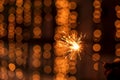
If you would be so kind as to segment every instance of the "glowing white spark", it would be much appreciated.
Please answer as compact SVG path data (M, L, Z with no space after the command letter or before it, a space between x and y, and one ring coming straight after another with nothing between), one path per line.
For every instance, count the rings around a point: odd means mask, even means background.
M79 50L80 46L75 42L73 42L72 45L72 49L76 50L75 51Z
M80 52L81 54L82 48L82 43L81 38L82 40L82 35L79 37L78 38L76 34L73 34L68 36L64 36L61 38L62 42L63 40L68 47L69 49L67 52L67 57L68 55L71 60L73 57L74 56L77 54L80 58L81 60Z

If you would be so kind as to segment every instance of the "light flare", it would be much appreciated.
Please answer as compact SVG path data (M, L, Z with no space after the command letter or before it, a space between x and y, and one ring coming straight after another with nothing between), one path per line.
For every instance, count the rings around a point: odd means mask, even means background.
M80 35L78 38L77 34L73 33L72 34L67 36L63 36L61 39L65 44L66 46L67 44L68 49L69 47L68 51L65 52L67 53L66 57L69 57L70 61L75 55L78 55L81 61L81 55L80 55L83 48L82 43L82 37L84 36Z

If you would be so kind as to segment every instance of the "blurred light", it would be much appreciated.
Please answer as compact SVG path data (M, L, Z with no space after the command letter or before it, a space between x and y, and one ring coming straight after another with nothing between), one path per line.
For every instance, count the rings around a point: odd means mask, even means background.
M24 1L24 5L22 6L24 6L24 10L27 11L31 10L31 2L28 0L25 2Z
M34 24L38 24L37 25L39 24L39 26L42 22L42 17L41 16L36 14L35 16L34 14Z
M119 62L120 60L120 58L115 58L113 62Z
M41 64L41 61L39 59L36 59L32 60L32 66L35 68L39 68Z
M23 0L16 0L16 6L21 7L23 4Z
M20 14L19 15L23 13L23 7L17 7L16 12L16 14Z
M5 60L1 60L1 65L7 68L8 66L8 62Z
M52 3L52 0L44 0L44 2L43 2L46 7L50 7Z
M68 34L70 30L71 29L67 26L58 26L55 31L55 33L58 33L55 35L61 34L61 37L64 35ZM55 40L56 40L56 39L55 38Z
M78 13L74 11L73 10L70 14L69 18L70 18L69 22L72 23L76 23L77 19Z
M95 38L100 38L102 34L101 30L99 29L95 29L97 30L94 30L93 34Z
M32 58L35 59L40 59L41 55L40 53L33 53Z
M119 43L115 45L115 49L120 49L120 43Z
M3 23L4 22L0 23L0 38L1 38L7 35L7 32L5 28L5 24Z
M94 53L92 56L92 60L95 61L96 61L100 60L100 56L99 53Z
M22 57L22 52L21 48L16 48L15 51L16 57Z
M3 47L0 47L0 57L4 57L7 56L7 49Z
M96 71L98 71L99 67L98 69L99 63L97 61L95 64L94 62L93 69Z
M22 28L20 27L16 27L15 32L17 35L21 35L22 33Z
M26 14L25 12L24 18L24 22L25 26L29 26L31 23L31 12L27 12Z
M61 73L66 74L68 72L69 68L68 60L64 58L60 57L56 57L55 61L54 70L56 73Z
M41 51L41 46L39 45L34 45L33 47L33 51L36 53L40 53Z
M101 6L101 2L98 0L94 0L93 5L95 8L100 8Z
M72 75L77 73L77 71L76 66L74 67L70 67L69 72L71 73L69 74L73 74Z
M116 38L120 38L120 30L117 30L116 33Z
M71 76L67 79L70 80L77 80L75 76Z
M6 0L0 0L0 5L3 5L5 1Z
M52 47L50 43L46 43L46 45L45 43L43 47L45 51L49 51L53 48Z
M0 79L3 80L8 80L8 78L7 69L4 67L0 67L0 71L1 71L0 75Z
M117 51L115 52L116 56L120 56L120 48L115 50Z
M66 46L65 42L61 41L56 41L56 43L54 47L55 47L55 51L54 49L55 53L55 55L59 56L63 56L64 55L65 56L66 55L66 51L70 50L69 49L67 45Z
M43 57L46 59L50 59L51 57L51 52L49 51L44 51L43 53Z
M23 43L21 42L16 42L16 50L18 48L19 49L23 47ZM19 54L20 54L20 53L19 52Z
M76 2L72 1L70 2L69 3L69 8L73 10L76 9L77 5Z
M8 21L12 23L15 21L15 15L14 14L10 14L8 18Z
M119 11L120 10L120 6L118 5L116 5L115 8L116 11Z
M23 60L22 57L17 57L16 60L17 65L22 65L23 64Z
M101 45L97 43L93 45L93 49L96 53L97 52L101 50Z
M16 68L15 64L13 63L9 63L8 68L9 66L10 71L14 71Z
M34 72L32 76L32 80L41 80L40 77L40 76L39 72Z
M120 28L120 20L116 20L114 23L114 24L116 28Z
M9 78L13 78L15 76L15 72L13 71L8 71L8 74Z
M1 24L4 20L4 15L2 14L0 14L0 22Z
M94 18L97 19L101 17L101 11L99 10L94 10L93 15Z
M63 25L68 24L69 19L68 21L69 14L68 16L69 12L69 9L61 9L60 11L59 9L58 16L56 16L56 23L59 25Z
M15 70L16 73L15 72L16 76L18 79L23 79L24 75L22 70L20 69L16 69L16 72Z
M42 6L42 0L34 0L34 7L37 8L41 8Z
M23 36L21 35L16 35L16 40L17 42L21 42L23 40Z
M93 18L94 23L100 23L101 21L101 19L99 18Z
M66 0L56 0L55 5L57 8L68 8L69 6L69 2Z
M4 6L2 5L0 5L0 12L3 12L4 10Z
M60 73L58 73L55 78L55 80L67 80L67 78L64 74Z
M70 59L69 63L69 67L75 67L77 63L77 61L76 60L72 60L72 62Z
M116 15L119 19L120 18L120 11L116 13Z
M39 28L41 27L34 27L33 30L33 34L34 34L33 38L40 38L42 33L41 29Z
M48 74L51 73L52 69L51 66L45 66L44 68L44 72Z
M115 8L117 18L120 18L120 6L118 5L116 5ZM119 26L119 28L120 28L120 27Z
M77 23L71 23L70 28L76 28L77 27Z

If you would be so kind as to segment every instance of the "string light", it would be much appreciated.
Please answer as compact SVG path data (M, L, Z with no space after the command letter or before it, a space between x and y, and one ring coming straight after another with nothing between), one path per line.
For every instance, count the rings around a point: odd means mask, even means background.
M120 27L120 19L119 21L120 17L120 6L118 5L115 6L116 15L117 19L115 20L114 25L116 29L115 38L116 41L119 41L120 37L120 29L119 31ZM119 44L120 43L116 44L115 49L115 53L116 57L113 61L115 62L120 61L120 49Z
M93 68L96 72L97 71L99 70L99 66L100 56L101 58L100 54L101 48L102 48L100 43L99 43L101 40L102 35L102 31L101 28L96 27L98 26L95 26L95 28L93 32L93 39L94 43L92 47L92 48L95 53L91 56L93 61L96 62L93 64ZM94 10L93 13L93 21L95 25L99 25L101 26L101 11L102 13L101 5L102 1L100 0L94 0L93 3Z

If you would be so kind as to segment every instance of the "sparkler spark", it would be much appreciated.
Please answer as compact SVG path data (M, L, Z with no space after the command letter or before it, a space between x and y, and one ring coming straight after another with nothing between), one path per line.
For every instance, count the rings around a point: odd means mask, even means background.
M81 61L81 55L80 54L83 48L82 45L82 40L81 40L83 36L81 34L78 38L77 34L73 33L72 34L67 36L63 36L61 39L67 46L69 48L67 52L65 53L67 53L66 57L69 57L71 59L76 55L78 55L80 58Z
M72 49L77 50L75 51L79 50L80 46L75 42L73 42L72 45Z

